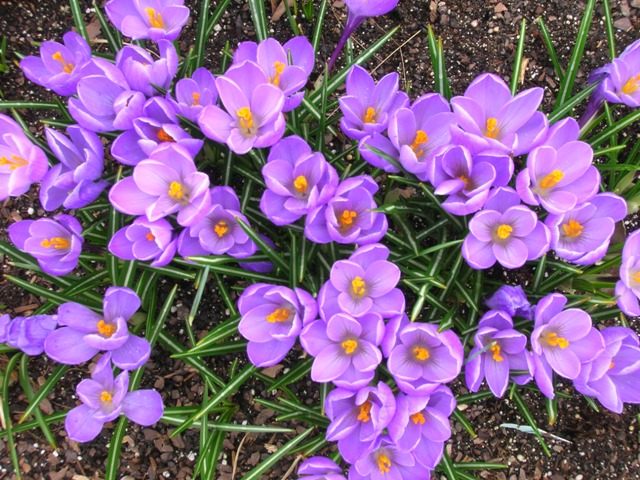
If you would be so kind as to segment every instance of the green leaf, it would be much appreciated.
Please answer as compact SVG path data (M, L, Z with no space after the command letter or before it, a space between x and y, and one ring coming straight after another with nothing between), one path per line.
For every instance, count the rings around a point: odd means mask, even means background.
M2 405L2 414L5 424L6 429L5 429L7 440L9 453L17 480L21 480L20 466L19 464L17 452L13 435L14 431L12 425L11 414L9 404L9 385L11 378L11 374L15 368L17 363L22 355L21 352L11 357L4 370L4 377L2 383L2 393L1 397Z
M512 96L516 95L518 90L518 86L519 80L522 74L522 64L524 47L526 35L526 21L527 20L523 19L521 25L518 42L514 62L514 66L511 79L511 83L510 87Z
M248 0L249 7L250 13L251 11L252 22L254 26L256 35L256 41L260 42L268 38L269 34L268 30L267 17L265 7L265 2L262 0Z
M78 0L70 0L70 5L75 25L78 32L84 39L88 44L92 43L88 35L81 7Z

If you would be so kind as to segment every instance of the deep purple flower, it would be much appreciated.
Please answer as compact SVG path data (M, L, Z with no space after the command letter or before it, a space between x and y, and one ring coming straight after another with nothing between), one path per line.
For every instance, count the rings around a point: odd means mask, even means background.
M175 88L175 100L172 99L168 92L167 97L174 106L179 114L195 123L199 115L205 106L211 105L216 103L218 98L218 93L215 82L215 77L208 69L201 67L194 71L191 78L183 78L177 81Z
M57 362L70 365L76 365L89 360L101 351L109 351L114 364L123 370L135 370L148 361L151 346L147 340L128 332L127 322L140 307L140 299L133 290L123 287L110 287L105 294L103 302L103 314L99 314L80 304L71 302L60 305L58 309L58 322L61 327L48 336L45 342L45 351L48 356Z
M189 19L189 9L184 4L184 0L110 0L105 6L105 10L109 19L121 33L135 40L150 39L157 42L162 39L173 41L180 35L182 29Z
M221 143L226 143L231 150L238 154L244 154L253 148L261 148L274 145L283 135L285 126L282 110L284 103L284 96L281 90L269 82L268 78L257 64L246 61L231 67L222 77L217 77L216 84L220 97L226 111L215 105L205 106L198 119L199 127L207 137Z
M627 238L623 247L622 254L622 259L619 273L620 277L616 284L615 290L616 300L617 304L621 311L630 316L640 316L640 229L630 234Z
M588 202L579 205L571 210L559 215L550 214L545 221L551 233L551 246L559 257L579 265L587 265L595 263L604 257L607 252L610 240L615 230L615 223L624 219L627 214L627 207L624 199L612 193L607 192L595 196Z
M52 331L58 326L57 315L36 315L28 317L16 317L12 320L8 314L0 316L0 343L5 343L10 346L19 349L26 354L32 356L43 354L45 340Z
M336 388L326 397L325 408L327 417L331 420L331 424L327 427L326 438L330 441L337 441L339 450L343 458L348 462L353 463L371 450L375 442L392 419L395 413L396 405L395 398L390 388L384 382L380 382L374 387L364 387L357 391L349 390L342 388Z
M13 224L8 227L7 231L12 242L19 249L28 253L36 258L42 271L50 275L59 276L69 273L77 266L83 243L82 228L77 219L65 214L61 214L50 218L43 218L36 220L24 220Z
M82 76L82 67L91 60L91 50L88 44L78 33L70 31L63 35L63 44L51 41L44 41L40 47L40 56L29 56L21 60L20 67L25 75L30 81L50 89L60 96L69 96L75 94L78 81Z
M298 475L301 480L346 480L343 474L343 470L334 462L328 458L316 456L308 459L303 462L298 469Z
M489 298L485 301L485 305L491 309L496 310L501 310L507 313L510 317L519 316L529 320L533 320L533 316L535 309L529 302L525 293L520 285L515 286L503 285Z
M132 260L151 261L151 266L158 267L167 265L173 258L176 252L176 241L173 228L167 220L161 219L152 222L143 217L137 217L132 224L117 231L110 241L108 247L111 253L124 260Z
M76 388L76 392L83 404L68 411L65 420L65 429L70 439L80 443L90 441L97 437L106 422L114 421L121 413L134 422L144 426L149 426L157 422L162 416L164 409L162 398L157 391L146 389L128 392L129 384L129 375L127 371L122 372L114 379L109 353L100 358L91 374L92 378L82 380Z
M553 398L554 394L552 374L554 371L564 378L573 379L577 378L581 370L581 364L592 361L596 357L605 349L604 341L601 333L593 327L591 318L585 311L575 308L563 310L567 302L567 298L563 295L556 293L545 296L540 300L536 307L534 329L531 335L531 345L533 352L534 369L533 371L535 380L542 393L549 398Z
M50 128L45 129L48 144L60 163L51 168L44 177L40 190L40 200L45 210L52 211L62 206L68 209L74 209L83 207L94 201L107 186L108 182L101 179L104 168L103 160L104 154L104 147L100 139L96 134L77 125L72 125L67 128L68 137Z
M310 211L306 219L305 232L306 237L316 243L328 243L332 241L344 244L355 243L360 245L378 242L385 235L388 227L386 216L380 212L372 212L378 207L372 195L379 189L376 183L371 177L365 175L348 178L339 185L334 196L326 205L318 206Z
M493 190L482 211L476 213L469 223L470 232L465 239L462 248L462 255L471 267L477 269L491 268L497 260L504 268L520 268L526 261L537 259L549 250L550 234L548 229L543 223L538 221L537 215L527 207L520 204L520 199L515 191L508 187L501 187Z
M493 149L518 156L527 153L545 138L548 127L547 117L541 112L537 111L543 97L543 89L538 87L525 90L513 97L506 83L497 75L486 73L477 77L466 90L464 96L453 97L451 102L457 123L466 133L470 141L477 143L482 150Z
M461 370L463 358L463 348L457 335L449 330L438 333L438 326L433 324L417 323L411 323L400 330L399 335L399 340L391 352L387 363L388 368L402 391L410 395L429 395L441 384L449 382L456 378Z
M261 211L276 225L286 225L292 223L317 206L326 204L334 195L339 182L338 175L334 167L329 164L321 153L312 151L306 142L298 136L290 136L281 140L271 148L268 158L267 164L263 167L262 172L267 188L263 194L260 204Z
M187 226L196 224L204 217L211 202L209 191L209 179L207 174L198 172L187 150L179 145L168 143L157 148L150 157L136 165L132 176L122 179L112 187L109 193L109 199L114 208L123 213L136 216L145 215L149 221L154 221L177 212L177 220L180 225Z
M394 443L388 436L384 435L379 438L374 444L372 450L367 454L363 454L352 466L349 471L349 480L362 480L413 479L428 480L431 478L429 468L423 465L416 459L415 452L408 452L398 447Z
M477 392L484 378L486 378L488 386L496 397L502 397L506 390L510 377L510 370L522 370L531 371L532 365L529 352L525 350L527 342L526 336L513 328L513 321L507 313L501 310L491 310L482 317L478 325L478 330L474 338L475 346L470 350L465 369L465 377L467 386L471 392ZM519 375L513 379L519 384L523 384L532 379L531 375Z
M47 172L48 166L48 160L43 151L32 143L17 123L8 116L0 114L0 202L11 196L19 196L28 191L32 183L41 181Z
M178 55L175 48L171 42L166 40L160 40L158 43L159 57L156 61L147 50L135 45L127 45L120 50L116 57L116 65L123 73L131 90L142 92L146 97L152 97L161 94L153 85L167 90L171 84L178 68Z
M303 325L313 321L317 315L317 307L316 302L310 294L304 290L297 288L293 290L285 287L259 283L250 286L243 292L238 301L238 309L242 317L237 330L249 341L247 351L249 358L253 364L259 367L266 367L274 365L281 361L292 348Z

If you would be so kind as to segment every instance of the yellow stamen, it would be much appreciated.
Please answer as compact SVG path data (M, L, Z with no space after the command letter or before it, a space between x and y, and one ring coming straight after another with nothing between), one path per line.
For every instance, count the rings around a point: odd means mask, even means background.
M69 248L71 244L69 240L65 238L61 237L52 237L48 239L43 239L41 242L41 246L48 248L52 247L57 250Z
M155 236L150 232L145 235L147 236L145 236L148 241L152 241L155 240Z
M414 424L421 424L421 425L425 424L425 419L424 415L420 412L419 412L410 416L410 417Z
M509 237L513 231L513 228L509 225L505 224L501 224L498 228L496 232L497 237L504 240L505 239Z
M275 86L279 86L280 84L280 76L282 73L286 65L284 63L277 61L275 61L273 65L275 69L275 73L274 76L269 78L269 82Z
M358 276L357 276L352 280L351 284L352 288L352 293L357 296L361 296L365 294L365 289L366 285L362 278Z
M370 401L365 401L360 407L359 414L357 418L359 420L366 423L366 422L370 421L370 413L372 405Z
M290 317L291 313L289 309L283 308L279 308L270 314L266 318L269 323L281 323L287 321Z
M193 106L197 106L201 104L199 102L200 97L200 93L196 92L193 92L192 95L192 104Z
M464 183L465 188L467 188L469 184L469 180L467 176L462 175L458 177L456 177Z
M612 362L610 362L610 364L608 368L610 369L614 368L615 364Z
M215 225L214 230L216 234L217 234L220 239L222 237L228 232L229 228L227 222L226 222L222 220Z
M638 271L632 275L632 280L637 283L640 283L640 271Z
M351 354L355 351L358 346L358 344L356 340L349 339L341 343L341 345L346 354Z
M163 128L160 128L157 133L157 138L162 142L175 142L175 139L168 134Z
M236 113L239 118L240 127L246 130L250 130L254 125L253 116L250 109L248 107L244 107L239 109Z
M170 185L169 192L168 190L168 195L172 198L178 200L182 199L184 195L182 186L179 182L173 181Z
M376 123L376 117L377 113L373 107L368 107L365 115L364 122L365 123Z
M490 350L493 354L493 360L500 362L501 362L505 359L500 355L501 349L500 347L497 343L490 348Z
M145 8L145 12L147 13L150 24L153 28L164 28L164 26L162 16L160 13L156 12L156 10L152 8Z
M389 473L390 469L391 465L392 465L390 460L386 455L382 453L378 455L377 460L378 467L381 474Z
M344 232L350 228L357 217L356 211L344 210L337 220L340 225L340 230Z
M491 117L487 119L485 132L485 136L489 138L496 139L499 133L498 122L498 121L495 117Z
M305 193L307 191L308 185L307 180L304 176L300 175L294 181L294 186L297 191L301 193Z
M428 350L422 347L414 347L413 352L414 357L418 360L423 361L429 358L430 356Z
M562 225L565 235L574 238L580 236L582 232L584 227L578 222L570 219L568 223Z
M540 181L539 186L544 189L550 188L554 186L561 181L564 176L563 172L557 169L556 169L546 176Z
M638 89L638 83L640 80L640 74L639 74L634 77L631 77L625 84L622 89L622 93L629 95L637 91Z
M104 390L101 394L100 399L102 402L111 402L112 400L112 396L109 392L105 391Z
M0 157L0 165L8 165L10 170L14 170L21 167L28 165L28 163L25 159L15 155L12 155L10 159L4 156Z
M74 64L66 62L61 53L61 52L57 51L52 55L52 59L61 63L63 67L63 72L68 74L72 73L75 67Z
M426 133L422 130L417 130L414 140L410 147L416 155L416 157L420 157L424 152L424 151L421 147L423 144L428 142L428 137Z
M557 333L549 333L545 335L545 340L549 345L554 347L558 346L562 349L566 349L569 345L569 341L562 337L559 337Z
M103 320L99 320L101 321L98 321L96 326L99 334L106 338L110 338L115 332L116 330L116 326L108 324Z

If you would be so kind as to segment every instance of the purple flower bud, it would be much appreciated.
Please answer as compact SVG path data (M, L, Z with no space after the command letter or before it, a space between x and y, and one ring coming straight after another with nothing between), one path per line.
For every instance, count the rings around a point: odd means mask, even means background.
M519 316L532 321L535 308L530 305L525 293L520 285L515 286L503 285L490 297L485 302L486 306L493 310L501 310L507 313L510 317Z
M184 0L160 0L156 1L144 0L137 1L125 0L110 0L105 6L105 10L109 19L121 33L135 40L150 39L157 42L163 39L173 41L180 35L182 29L189 19L189 8L184 6Z
M127 81L131 90L142 92L149 98L161 94L153 85L168 90L177 71L178 63L178 55L172 43L166 40L159 40L158 45L160 58L155 60L148 51L140 47L132 45L126 46L119 51L116 57L116 66L121 70Z
M19 349L28 355L33 356L42 354L44 350L44 343L49 334L55 330L58 324L57 319L57 315L36 315L29 317L17 317L11 320L8 315L3 315L0 319L0 342L4 342L13 347Z
M325 457L312 457L303 462L298 469L298 475L301 480L346 480L342 470L335 462Z

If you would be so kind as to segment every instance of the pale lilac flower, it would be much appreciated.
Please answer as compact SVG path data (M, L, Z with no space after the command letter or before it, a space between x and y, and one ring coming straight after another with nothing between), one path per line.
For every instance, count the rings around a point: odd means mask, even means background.
M69 365L76 365L89 360L102 350L110 352L113 363L120 368L126 370L134 370L145 364L150 355L150 345L147 340L128 332L127 322L141 306L140 299L133 290L123 287L111 287L105 292L102 314L97 313L83 305L73 302L63 304L58 307L58 322L61 327L49 335L45 342L45 351L48 356L57 362Z
M132 260L151 261L151 266L158 267L167 265L173 258L176 252L176 241L173 228L167 220L161 219L152 222L143 217L137 217L132 224L117 231L109 242L108 247L111 253L124 260Z
M157 42L162 39L173 41L180 35L182 29L189 19L189 8L184 5L184 0L110 0L105 6L105 10L109 19L121 33L136 40L150 39Z
M215 82L215 77L208 69L201 67L194 71L191 78L183 78L178 80L175 86L175 100L173 100L168 92L167 97L174 106L179 114L195 123L199 115L205 106L211 105L216 103L218 98L218 93Z
M49 334L58 327L57 315L35 315L28 317L16 317L12 320L8 314L0 316L0 343L5 343L10 346L19 349L27 355L33 356L42 354L44 350L44 343Z
M510 317L519 316L529 320L533 320L533 316L535 309L529 302L525 293L520 285L515 286L503 285L489 298L485 301L485 305L491 309L496 310L501 310L507 313Z
M309 323L317 317L317 306L315 301L309 293L302 289L297 288L292 290L286 287L259 283L250 286L243 292L238 301L238 309L242 317L237 330L249 341L247 348L249 358L253 364L259 367L266 367L274 365L281 361L292 348L303 325Z
M617 304L621 311L630 316L640 316L640 229L630 234L627 238L623 247L622 254L622 259L619 273L620 277L616 284L615 290L616 300Z
M468 224L470 232L465 239L462 248L462 255L471 267L477 269L491 268L497 260L504 268L520 268L526 261L537 259L549 250L550 234L548 229L543 223L538 221L537 215L527 207L520 204L520 199L515 191L508 187L501 187L494 190L485 204L483 210L475 214Z
M351 467L349 471L349 480L375 480L398 479L398 480L411 479L429 480L431 478L429 468L421 464L417 459L414 452L408 452L400 448L386 435L379 438L374 444L371 451L361 456Z
M92 378L82 380L76 388L76 392L83 404L68 411L65 420L65 429L70 439L77 442L88 442L97 437L106 422L114 421L121 413L134 422L144 426L150 426L157 422L162 416L164 409L162 398L159 393L154 390L144 389L128 392L129 384L129 375L127 371L122 372L114 379L109 353L100 358L91 374Z
M50 89L57 94L63 96L75 95L78 82L82 76L82 67L91 60L91 50L88 44L78 33L70 31L63 35L63 44L51 41L44 41L40 47L40 56L28 56L21 60L20 67L27 78L32 82Z
M298 475L300 480L346 480L342 469L334 462L328 458L316 456L308 459L303 462L298 469Z
M61 214L50 218L43 218L36 220L24 220L13 224L8 227L7 231L12 242L19 249L28 253L36 258L42 271L50 275L59 276L67 274L76 269L84 240L82 236L82 228L77 219L65 214Z
M120 50L116 57L116 65L122 72L131 90L142 92L147 97L152 97L161 94L153 85L157 86L167 91L178 69L178 55L172 43L166 40L160 40L158 43L159 57L156 61L147 50L135 45L127 45Z

